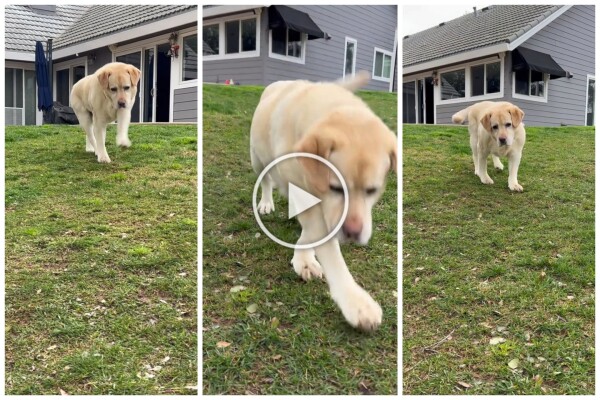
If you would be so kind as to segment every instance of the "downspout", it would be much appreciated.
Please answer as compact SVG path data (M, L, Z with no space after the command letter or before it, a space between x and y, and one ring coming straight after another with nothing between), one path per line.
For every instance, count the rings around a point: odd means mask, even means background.
M398 76L396 72L397 64L397 41L398 43L397 29L395 30L394 41L393 51L392 62L392 68L391 72L392 74L389 87L389 92L393 92L394 80L394 76Z

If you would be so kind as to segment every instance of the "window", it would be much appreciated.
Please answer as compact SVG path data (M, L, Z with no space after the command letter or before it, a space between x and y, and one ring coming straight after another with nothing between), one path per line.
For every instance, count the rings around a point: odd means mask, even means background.
M5 68L5 125L36 125L37 100L36 79L34 70L26 70L19 68Z
M213 22L203 26L203 55L206 60L215 59L249 57L259 56L259 33L258 18L254 16L250 18L242 18L239 16L234 19L222 20L218 22ZM196 43L194 48L197 49ZM197 35L194 40L197 40Z
M203 27L203 56L218 55L219 53L219 23L214 25L208 25Z
M459 98L465 98L465 70L465 69L447 72L441 74L441 99L444 100Z
M391 79L391 71L392 57L392 53L381 49L375 48L374 53L373 75L372 78L376 80L387 81L389 82Z
M56 71L56 101L64 105L69 105L69 95L70 91L69 82L69 68L64 69Z
M306 35L300 32L284 27L271 29L270 34L271 41L270 57L279 58L302 63L304 62L304 47L306 40Z
M513 73L514 80L513 89L513 97L525 97L530 100L547 101L547 84L549 75L541 72L530 70L518 70Z
M416 104L415 81L408 82L403 82L403 123L416 123Z
M356 60L357 40L346 37L345 42L345 48L344 67L343 76L350 75L354 75L356 66Z
M491 93L496 93L500 92L500 71L501 69L500 62L493 62L495 63L482 64L471 66L471 96L480 96Z
M183 69L182 78L183 81L192 80L198 79L197 72L198 61L197 50L197 34L187 36L183 37L183 52L182 57L183 61L182 66Z

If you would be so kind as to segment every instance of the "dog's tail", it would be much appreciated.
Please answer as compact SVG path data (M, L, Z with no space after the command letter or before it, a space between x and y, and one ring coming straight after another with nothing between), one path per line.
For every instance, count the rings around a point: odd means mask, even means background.
M352 76L336 81L336 84L343 87L348 90L353 92L367 85L370 80L370 74L366 71L360 71Z
M470 107L468 107L456 113L452 116L452 119L453 123L458 124L462 124L468 120L468 115Z

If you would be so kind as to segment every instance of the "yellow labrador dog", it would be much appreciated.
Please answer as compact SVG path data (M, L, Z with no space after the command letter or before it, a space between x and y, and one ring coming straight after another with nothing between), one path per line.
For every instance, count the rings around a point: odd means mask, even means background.
M282 81L271 84L264 91L252 119L250 151L253 168L258 174L277 157L294 152L307 152L323 157L337 167L346 182L349 193L349 211L337 236L318 247L309 249L296 249L291 262L296 273L305 280L325 276L332 296L350 325L365 330L377 329L382 319L382 309L364 289L355 282L347 267L339 247L339 241L351 241L366 245L372 233L371 209L383 192L387 173L396 168L397 150L397 139L394 133L352 92L368 82L369 76L361 73L344 82L316 83L305 81ZM289 182L322 199L320 203L297 216L302 228L298 244L312 243L324 237L340 221L343 211L344 198L342 186L336 175L320 162L309 158L292 158L273 167L261 182L262 196L257 208L262 215L274 211L272 192L274 185L286 196Z
M523 124L524 112L516 106L508 102L496 102L484 101L473 105L460 111L453 115L452 119L454 123L461 124L468 120L469 124L470 142L476 174L484 184L494 184L487 172L487 157L491 153L495 168L502 170L503 166L498 156L507 156L509 169L508 184L510 190L522 192L523 188L518 182L517 178L518 170L526 137L525 129Z
M73 86L70 99L72 107L77 116L79 121L86 133L86 151L95 153L99 163L111 163L105 144L107 125L117 119L117 134L116 141L118 146L129 147L131 143L128 137L128 128L131 117L131 109L136 101L137 87L141 71L132 65L116 62L107 64L94 73L80 80Z

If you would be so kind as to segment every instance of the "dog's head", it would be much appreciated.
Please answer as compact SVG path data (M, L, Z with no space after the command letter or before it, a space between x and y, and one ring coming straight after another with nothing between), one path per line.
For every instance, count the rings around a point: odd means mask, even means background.
M140 78L141 71L132 65L117 62L108 64L101 68L97 74L98 79L104 91L112 101L113 106L117 109L123 108L127 109L131 109L135 101L135 97L137 93L137 85Z
M345 181L349 192L349 207L347 216L337 237L342 241L351 241L361 244L366 244L372 235L372 220L371 211L373 206L381 196L385 187L385 179L388 172L396 169L397 157L397 138L380 119L368 111L358 110L334 111L324 119L314 125L310 132L295 146L295 151L316 154L328 160L339 170ZM342 185L337 177L329 168L319 161L308 158L301 158L301 163L312 189L322 201L323 211L328 229L332 229L339 221L343 212L344 198Z
M499 146L511 146L514 140L515 131L521 124L525 113L517 106L508 103L504 103L495 106L488 111L482 118L480 122L485 129L496 141Z

